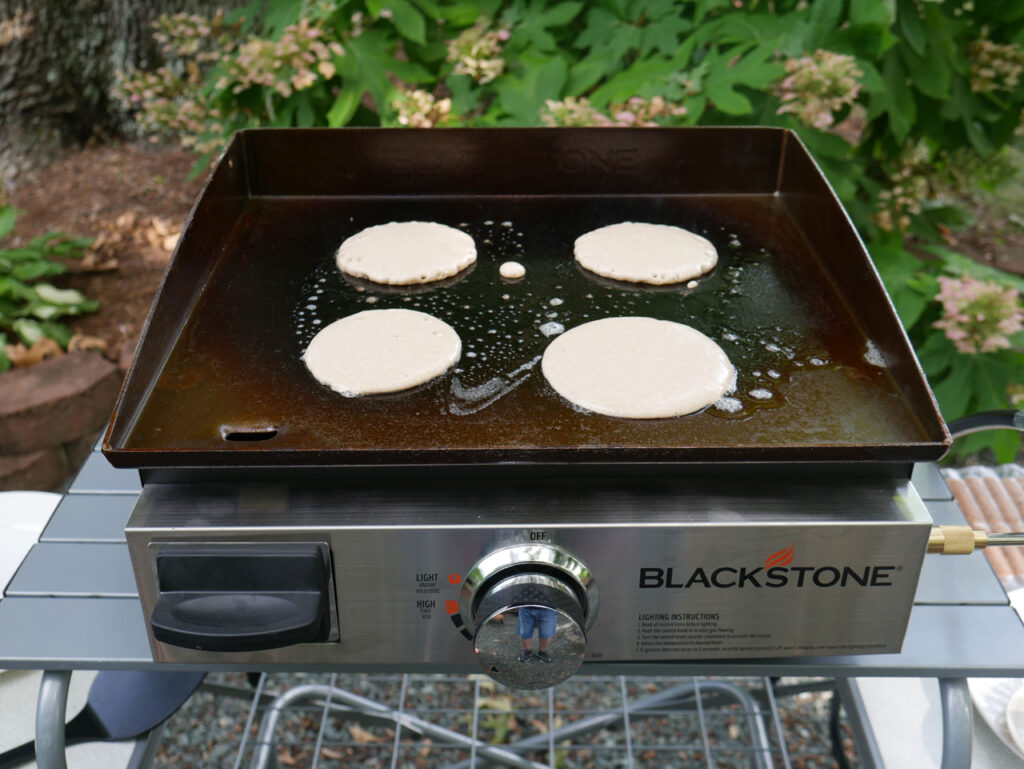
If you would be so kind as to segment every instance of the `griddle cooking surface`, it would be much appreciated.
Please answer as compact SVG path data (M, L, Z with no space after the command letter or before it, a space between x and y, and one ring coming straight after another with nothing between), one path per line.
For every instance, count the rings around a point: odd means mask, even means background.
M127 442L127 448L352 450L517 449L572 447L670 447L823 445L908 442L926 438L886 370L868 362L870 345L775 196L724 196L452 198L265 198L250 201ZM547 387L538 362L556 324L569 328L592 319L620 315L648 316L690 324L720 343L738 370L738 387L728 409L711 407L696 415L662 420L625 420L578 411ZM357 311L395 307L421 310L451 323L463 341L463 357L453 372L411 392L376 397L344 398L313 380L300 359L307 343L322 326ZM573 239L598 226L629 220L680 225L711 238L721 255L717 268L694 288L645 288L608 282L578 268L573 261ZM334 266L334 252L342 240L367 226L397 220L437 221L464 229L476 239L479 262L465 274L439 287L389 288L344 278ZM226 432L242 432L273 425L278 435L257 445L223 439ZM498 265L509 258L524 263L527 277L513 283L498 277Z

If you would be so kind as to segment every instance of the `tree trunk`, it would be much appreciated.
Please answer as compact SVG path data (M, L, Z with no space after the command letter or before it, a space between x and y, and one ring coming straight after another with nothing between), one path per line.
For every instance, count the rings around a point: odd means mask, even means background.
M163 13L190 12L212 14L214 7L235 6L238 2L209 0L0 0L0 190L17 182L17 178L27 170L53 160L68 146L80 144L93 137L106 138L123 133L130 123L127 115L110 94L118 72L135 67L154 67L161 56L151 37L153 21Z

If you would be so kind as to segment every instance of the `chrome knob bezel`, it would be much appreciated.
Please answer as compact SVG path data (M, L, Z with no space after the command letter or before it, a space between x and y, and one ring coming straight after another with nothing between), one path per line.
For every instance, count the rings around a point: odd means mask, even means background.
M481 587L520 573L530 573L532 567L539 567L540 573L562 579L578 598L584 618L583 629L589 630L596 619L599 606L599 593L593 574L585 564L562 547L547 543L524 543L499 548L489 553L477 562L464 577L460 595L460 609L462 616L476 628L484 618L477 619L475 610L480 597Z

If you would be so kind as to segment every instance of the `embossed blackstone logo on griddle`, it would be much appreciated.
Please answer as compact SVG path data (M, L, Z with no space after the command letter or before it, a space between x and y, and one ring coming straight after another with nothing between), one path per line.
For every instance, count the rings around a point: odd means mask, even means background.
M637 147L603 148L599 149L568 147L560 151L557 158L558 169L567 173L593 172L616 173L631 173L639 170L639 151Z
M639 588L644 589L660 588L673 589L715 588L719 589L744 588L780 588L789 586L800 588L893 587L892 577L899 567L893 565L833 566L829 565L791 566L795 557L795 545L790 545L768 556L761 566L752 567L724 565L710 569L700 566L688 571L677 567L640 567Z

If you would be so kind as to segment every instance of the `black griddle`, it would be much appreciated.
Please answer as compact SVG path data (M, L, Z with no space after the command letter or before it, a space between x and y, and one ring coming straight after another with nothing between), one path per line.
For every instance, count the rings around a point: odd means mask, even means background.
M711 463L908 463L941 457L950 439L915 357L862 243L822 174L794 133L770 128L590 129L419 129L257 130L240 132L227 148L190 217L161 287L104 441L104 454L118 467L160 468L526 466L577 464L705 466ZM556 395L540 374L539 357L560 323L564 328L614 315L642 315L688 323L719 342L739 371L733 411L714 408L674 419L628 420L581 412ZM313 380L300 358L318 328L356 311L393 307L418 309L450 322L463 340L463 358L452 372L415 390L383 396L344 398ZM572 242L586 231L624 220L678 225L709 237L719 250L719 264L695 286L645 287L601 279L575 266ZM369 225L408 220L436 221L466 230L477 242L478 261L469 271L439 284L398 289L346 278L333 265L339 243ZM497 266L510 258L524 263L527 276L518 282L500 279Z

